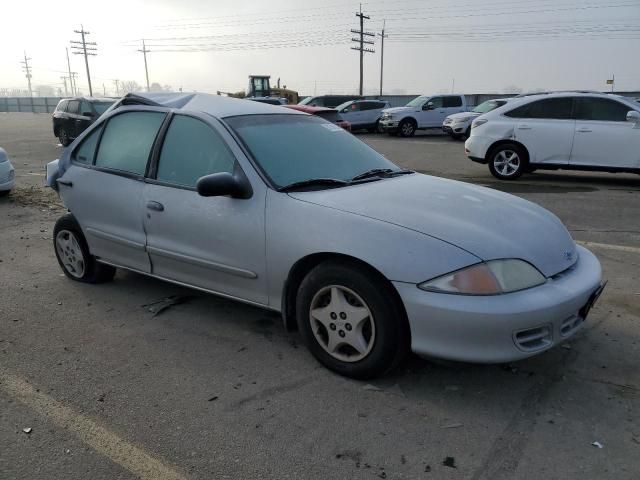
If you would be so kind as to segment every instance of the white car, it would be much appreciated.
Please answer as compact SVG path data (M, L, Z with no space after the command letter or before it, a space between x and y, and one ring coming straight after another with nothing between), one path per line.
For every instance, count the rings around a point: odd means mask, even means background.
M380 131L379 121L382 115L383 110L390 107L389 103L385 101L375 100L354 100L343 103L336 108L342 118L351 124L351 130L367 129L371 132Z
M8 194L14 185L15 172L6 152L4 149L0 148L0 197Z
M506 105L490 112L473 121L471 135L465 144L466 155L473 161L489 165L490 172L497 178L505 180L515 179L524 173L539 169L561 169L640 173L640 105L632 99L610 94L582 92L558 92L525 96L511 100Z
M432 96L424 95L411 100L406 106L384 109L380 122L382 129L390 134L405 137L412 137L418 129L441 128L444 119L449 115L468 111L465 95L440 95Z
M442 127L443 131L455 139L459 139L464 136L468 138L470 135L472 121L481 115L507 104L508 99L496 99L488 100L482 103L469 112L458 113L447 116L444 121Z

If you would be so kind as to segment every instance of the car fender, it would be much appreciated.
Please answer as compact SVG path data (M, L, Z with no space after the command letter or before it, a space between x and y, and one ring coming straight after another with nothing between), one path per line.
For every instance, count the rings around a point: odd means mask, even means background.
M416 284L481 261L478 257L452 244L410 229L383 221L296 199L286 194L271 190L267 192L266 212L266 250L269 306L281 311L283 288L294 265L305 257L318 254L329 255L333 254L351 257L363 262L379 272L390 281Z

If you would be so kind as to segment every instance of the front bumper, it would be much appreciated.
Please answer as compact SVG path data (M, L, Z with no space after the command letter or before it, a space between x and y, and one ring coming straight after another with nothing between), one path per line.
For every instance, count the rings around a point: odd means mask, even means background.
M419 355L429 356L459 361L483 363L502 363L526 358L544 351L568 339L581 329L584 324L590 300L601 285L601 267L596 257L585 248L578 246L579 258L575 265L570 269L551 278L543 285L518 292L493 296L470 296L425 292L413 284L394 282L408 314L412 339L412 350Z
M393 131L397 130L399 123L399 121L395 119L387 119L381 118L379 122L380 127L385 131Z
M459 123L451 123L449 124L443 124L442 128L443 132L452 135L461 135L465 134L469 124Z

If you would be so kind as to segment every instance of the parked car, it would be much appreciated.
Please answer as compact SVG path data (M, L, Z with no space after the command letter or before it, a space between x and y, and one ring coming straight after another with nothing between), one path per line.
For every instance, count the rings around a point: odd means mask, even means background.
M383 109L389 108L389 103L385 101L375 100L352 100L339 105L336 109L344 120L348 121L351 125L351 130L366 129L372 132L379 131L380 127L379 122Z
M286 98L276 97L248 97L245 99L261 103L264 103L274 105L285 105L287 104L287 100Z
M63 146L67 146L104 113L115 101L115 99L107 98L83 97L74 97L76 98L64 99L59 102L53 114L53 132Z
M0 148L0 197L8 195L14 186L15 178L15 172L13 167L6 152L3 148Z
M118 267L282 313L285 326L299 329L311 352L325 366L348 377L365 378L381 374L396 365L410 349L421 355L476 362L505 362L535 355L572 337L579 329L602 290L600 265L594 254L576 244L558 218L534 203L491 189L403 170L363 142L315 116L280 107L205 94L142 94L125 96L127 102L104 115L63 152L60 160L47 165L49 185L56 188L69 212L58 219L53 232L53 250L65 275L75 281L93 283L111 280Z
M348 101L355 100L363 99L363 97L358 95L324 95L320 96L313 96L307 97L298 103L298 105L305 105L321 107L334 108L343 103Z
M436 96L421 96L416 98L411 101L404 107L399 107L384 109L380 122L381 127L388 133L405 137L413 136L418 129L441 128L444 119L449 115L456 113L468 111L464 95L438 95Z
M459 139L464 136L468 138L470 136L471 128L471 124L473 120L481 115L500 107L507 103L508 99L494 99L492 100L487 100L468 112L453 114L446 117L442 126L443 131L455 139Z
M351 123L343 119L341 115L335 109L319 107L314 107L305 105L301 105L287 105L284 107L294 110L317 116L337 125L346 130L351 132Z
M566 169L640 173L640 105L627 98L611 94L574 92L559 92L517 98L473 121L471 135L465 144L465 152L471 160L488 165L491 172L497 179L510 180L537 169Z

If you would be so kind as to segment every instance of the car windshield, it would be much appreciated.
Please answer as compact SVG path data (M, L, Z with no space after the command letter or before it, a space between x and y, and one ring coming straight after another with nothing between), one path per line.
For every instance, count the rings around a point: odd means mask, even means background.
M401 169L352 135L340 127L315 116L285 115L250 115L227 118L226 121L249 149L258 165L271 180L276 188L311 179L333 179L347 181L358 175L373 169L389 169L396 172Z
M411 101L405 106L410 107L417 107L423 104L430 97L426 96L419 96Z
M94 102L93 104L96 111L98 115L100 115L104 113L114 102Z
M490 100L482 103L474 108L472 112L476 113L480 113L482 114L487 113L505 104L507 102L501 101Z

